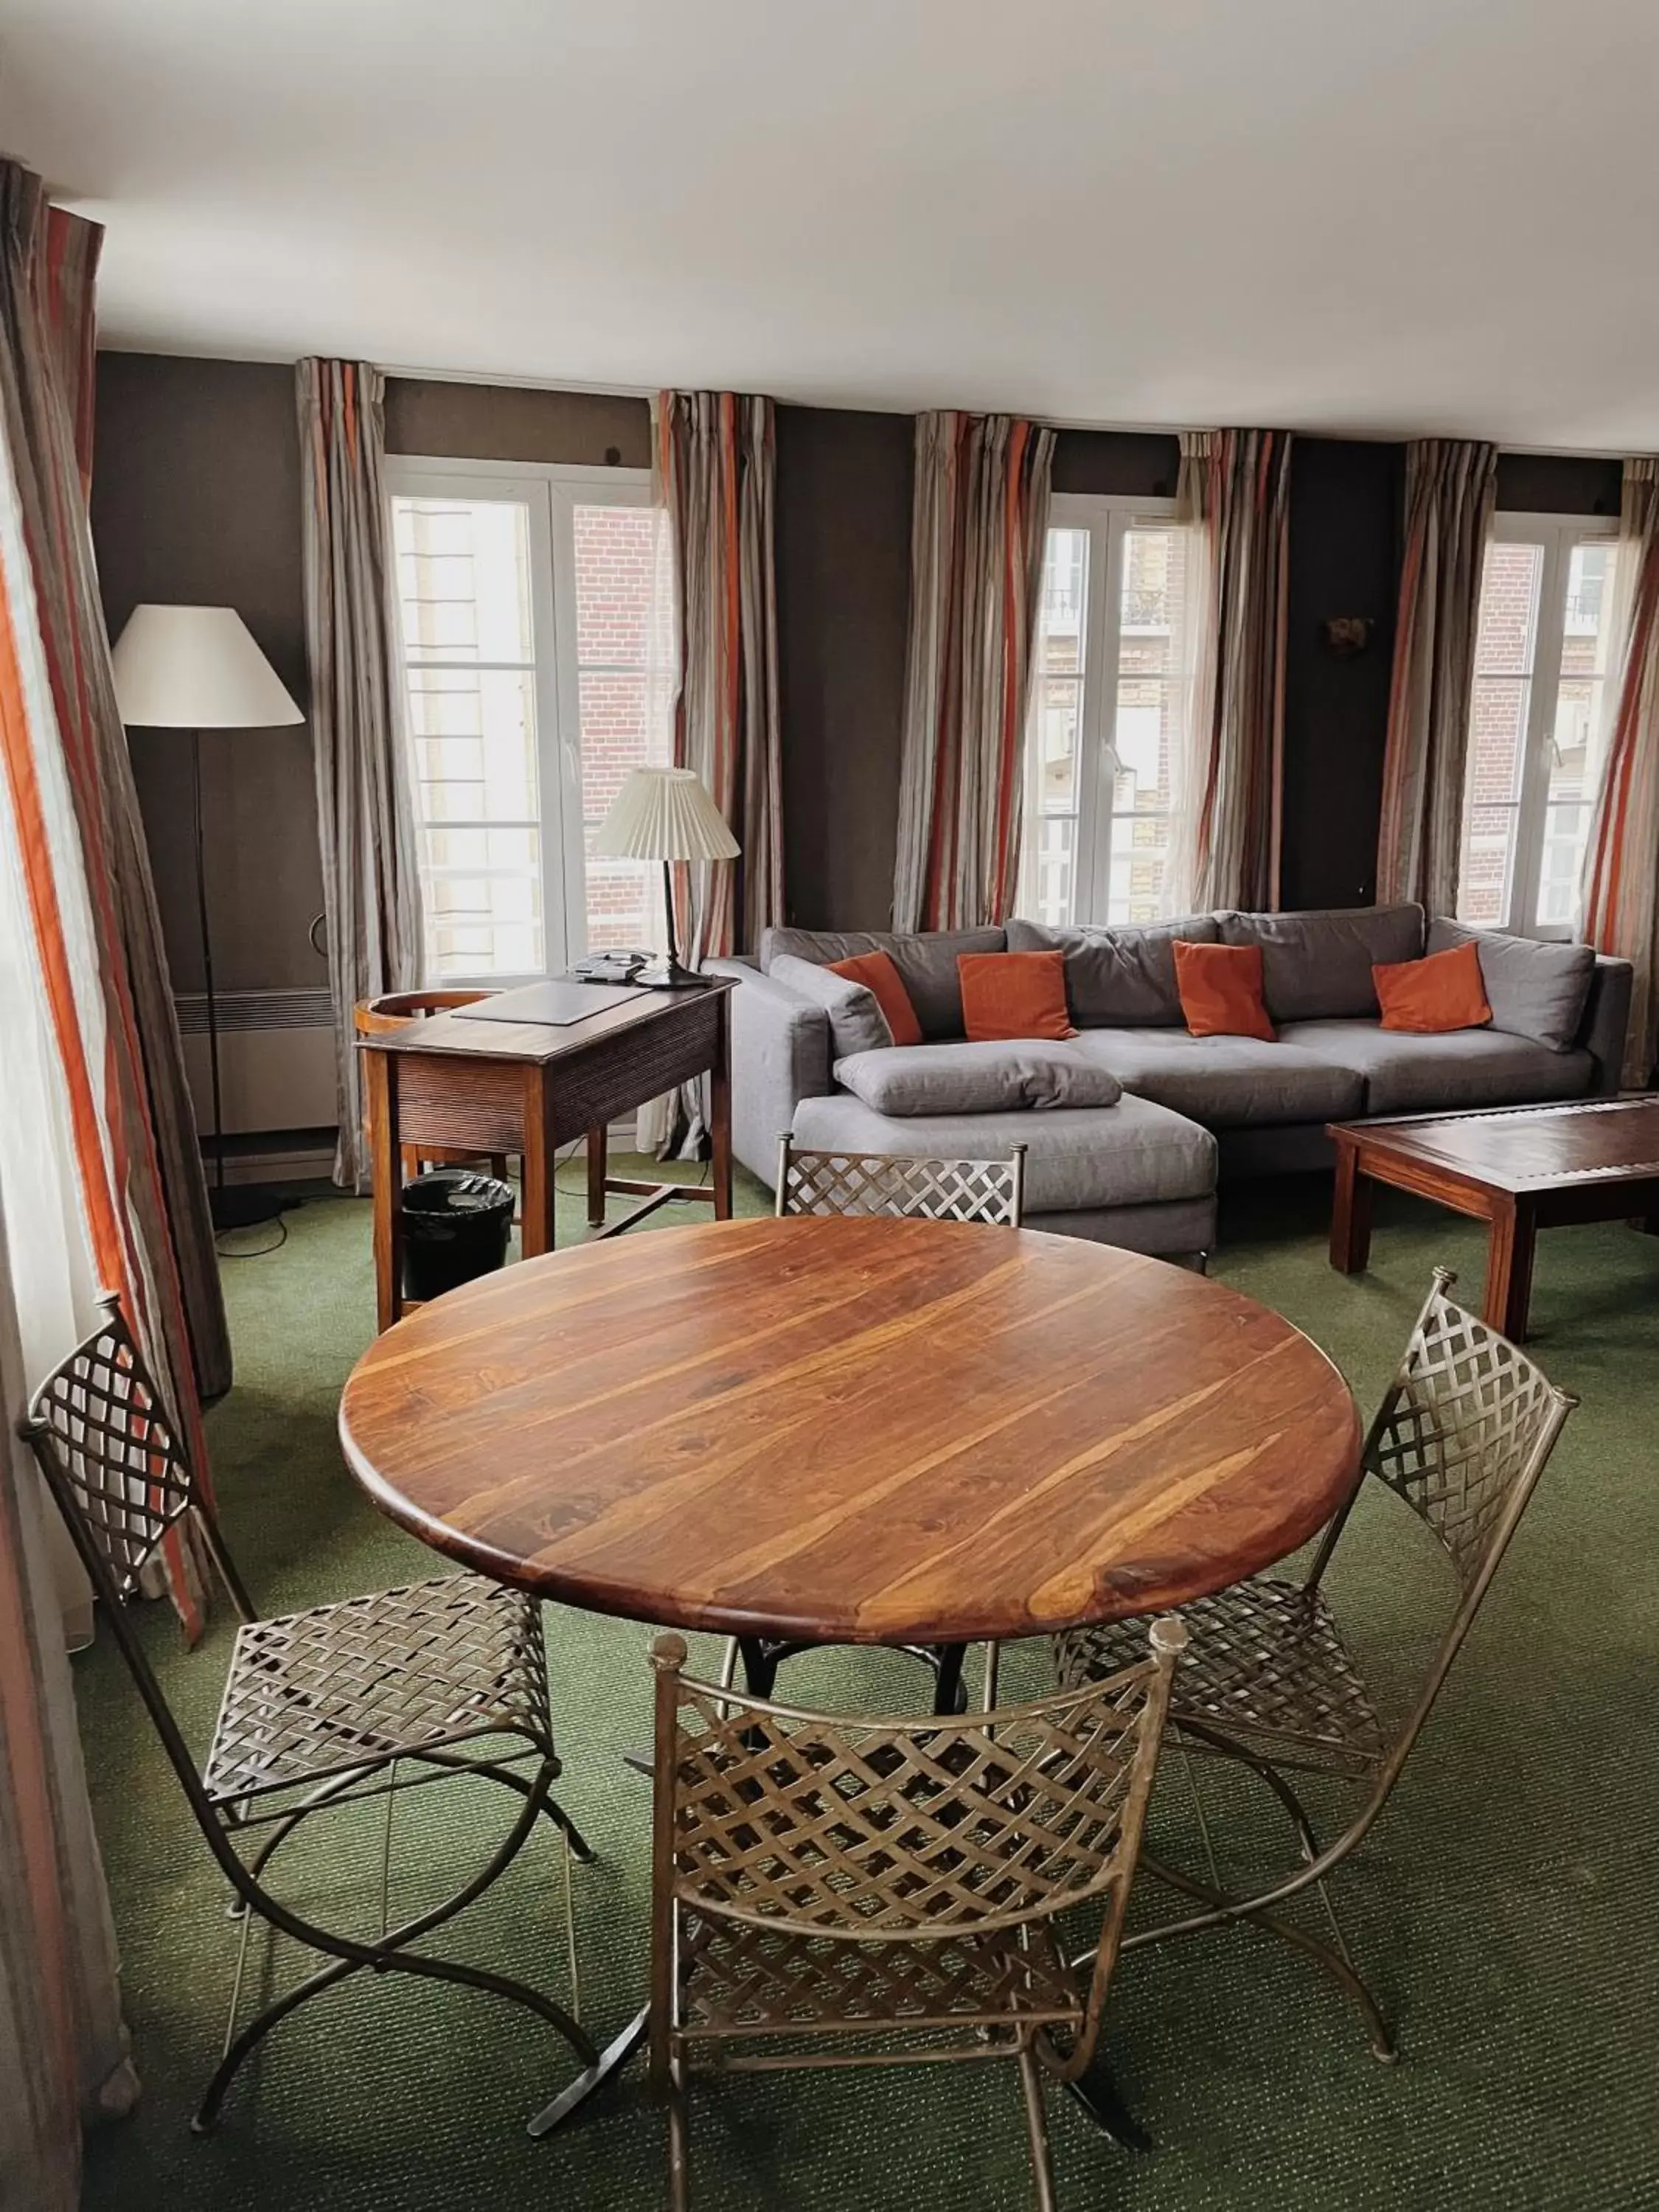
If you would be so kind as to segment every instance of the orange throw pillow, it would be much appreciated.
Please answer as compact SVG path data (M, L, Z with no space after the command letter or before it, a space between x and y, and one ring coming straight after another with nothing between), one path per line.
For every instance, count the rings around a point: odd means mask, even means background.
M1262 955L1259 945L1234 946L1176 940L1173 944L1178 994L1189 1032L1194 1036L1240 1035L1274 1042L1277 1036L1264 1005Z
M1079 1034L1070 1021L1065 985L1063 951L1057 950L1009 953L958 955L957 963L965 1035L970 1042L1030 1040L1061 1041Z
M871 989L890 1028L896 1046L920 1045L923 1040L919 1021L902 978L890 954L880 950L829 965L830 972Z
M1441 1034L1489 1024L1493 1017L1485 993L1477 945L1467 942L1416 960L1373 965L1372 976L1382 1012L1382 1030L1424 1034Z

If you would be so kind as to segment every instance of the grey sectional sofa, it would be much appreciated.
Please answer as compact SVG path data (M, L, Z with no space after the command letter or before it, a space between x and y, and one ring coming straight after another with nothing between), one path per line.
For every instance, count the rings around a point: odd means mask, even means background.
M733 1141L738 1158L769 1185L783 1130L803 1146L916 1156L999 1157L1017 1139L1027 1144L1026 1212L1030 1225L1170 1255L1207 1249L1213 1241L1218 1177L1313 1169L1328 1162L1328 1121L1567 1098L1617 1088L1630 1003L1630 966L1577 946L1468 930L1407 906L1312 913L1220 913L1133 929L1052 929L1016 920L1002 929L909 935L771 929L755 957L709 963L742 982L733 997ZM1075 1040L1066 1044L971 1045L963 1042L955 960L962 951L1061 950ZM1431 1036L1383 1031L1371 980L1371 964L1411 958L1474 936L1493 1019L1490 1027ZM1278 1041L1190 1036L1181 1016L1171 948L1175 939L1261 945L1266 1000ZM925 1047L882 1048L848 1022L843 987L811 971L875 948L890 952L917 1011ZM954 1082L981 1093L988 1079L1005 1095L994 1109L942 1109Z

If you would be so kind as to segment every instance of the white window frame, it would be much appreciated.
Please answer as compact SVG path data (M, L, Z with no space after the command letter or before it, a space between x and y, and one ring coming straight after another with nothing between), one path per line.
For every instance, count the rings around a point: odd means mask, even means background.
M536 717L543 932L545 973L558 974L586 950L586 855L582 816L582 769L574 515L577 506L597 504L645 507L652 504L651 471L639 468L387 455L385 472L390 532L390 501L398 497L520 499L528 509L534 666L532 693ZM535 978L498 974L447 976L447 982L503 987ZM391 616L398 629L399 681L404 666L394 555ZM453 665L486 668L493 664L471 661Z
M1565 599L1572 550L1581 544L1617 543L1620 528L1615 517L1502 510L1494 515L1488 542L1532 544L1543 548L1516 818L1516 839L1505 910L1501 921L1484 927L1539 939L1567 940L1574 935L1571 924L1539 922L1537 909L1550 786L1550 756L1561 683L1565 636ZM1603 670L1603 713L1618 673L1610 665ZM1460 848L1465 830L1461 810L1459 827Z
M1086 531L1089 541L1078 755L1078 825L1072 921L1084 926L1103 922L1109 913L1112 804L1118 762L1114 743L1121 650L1121 612L1126 535L1135 527L1168 528L1177 521L1174 499L1113 494L1054 494L1048 515L1048 528ZM1027 747L1027 803L1036 821L1037 759L1036 719L1041 671L1033 687L1033 720Z

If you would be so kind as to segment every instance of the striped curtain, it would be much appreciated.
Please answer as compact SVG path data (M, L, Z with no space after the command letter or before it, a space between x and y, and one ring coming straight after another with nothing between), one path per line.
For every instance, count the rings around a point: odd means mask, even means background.
M1197 659L1182 808L1172 826L1170 895L1176 908L1272 910L1279 902L1291 435L1287 432L1228 429L1182 434L1177 515L1199 535Z
M1404 549L1385 752L1376 890L1379 903L1416 901L1438 915L1455 914L1477 632L1485 556L1496 498L1496 447L1474 441L1412 441L1407 448Z
M1607 665L1619 677L1601 763L1581 885L1581 936L1600 951L1631 960L1635 971L1624 1083L1642 1089L1655 1082L1659 1053L1659 463L1650 457L1626 462L1614 577L1616 600Z
M202 1444L192 1348L157 1138L166 1091L185 1128L184 1076L96 590L86 507L91 301L98 230L48 208L37 176L0 161L0 2199L40 2212L70 2212L79 2201L81 2126L94 2116L125 2111L137 2094L120 2014L115 1949L83 1776L43 1489L15 1433L30 1386L75 1343L99 1282L118 1290L195 1449ZM172 1559L192 1627L198 1625L181 1549ZM195 1208L210 1257L199 1159L192 1152ZM210 1369L215 1345L204 1339L195 1361ZM221 1315L216 1347L228 1373Z
M338 1132L335 1180L345 1188L363 1191L369 1181L354 1009L362 999L421 984L424 963L419 855L400 677L394 650L388 514L384 476L383 376L365 364L309 358L296 365L302 480L302 550L312 728L335 1041Z
M673 763L696 770L741 847L736 860L675 867L674 891L680 956L686 965L757 946L762 931L784 920L781 775L776 634L774 406L765 397L664 391L655 407L654 489L667 527L653 620L670 665ZM708 1134L704 1085L696 1081L642 1107L636 1124L640 1150L687 1158L701 1157Z
M120 2010L117 1954L83 1771L73 1693L47 1550L47 1497L30 1455L15 1434L29 1395L9 1242L9 1223L0 1219L0 2203L30 2212L73 2212L79 2202L82 2125L129 2110L138 2094Z
M53 303L68 304L73 271L90 284L96 258L97 228L47 207L39 179L15 163L0 162L0 745L6 785L8 860L30 939L26 955L72 1136L76 1195L99 1284L118 1293L205 1477L200 1397L228 1387L230 1356L203 1176L149 865L99 603L76 427L86 422L84 392L63 389L63 364L86 359L82 339L66 348ZM181 1538L168 1553L174 1598L192 1635L201 1626L193 1566ZM75 309L80 328L91 318L83 300Z
M727 393L664 392L659 396L656 423L658 489L668 518L679 680L674 717L674 761L700 775L742 848L737 860L678 870L677 907L686 964L757 946L761 932L784 919L781 780L775 609L774 408L768 398Z
M1020 418L933 411L916 420L909 623L893 913L896 929L946 929L1001 922L1012 910L1018 890L1028 706L1049 506L1054 432Z

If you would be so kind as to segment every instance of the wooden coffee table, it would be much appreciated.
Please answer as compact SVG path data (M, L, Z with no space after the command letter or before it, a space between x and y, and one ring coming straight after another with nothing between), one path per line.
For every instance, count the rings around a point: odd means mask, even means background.
M1364 1270L1369 1256L1374 1186L1383 1182L1491 1223L1485 1321L1516 1342L1525 1339L1536 1237L1539 1229L1636 1216L1650 1231L1659 1231L1659 1094L1562 1104L1423 1115L1328 1127L1338 1151L1329 1250L1332 1267L1348 1274Z

